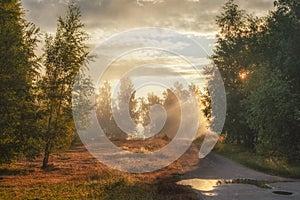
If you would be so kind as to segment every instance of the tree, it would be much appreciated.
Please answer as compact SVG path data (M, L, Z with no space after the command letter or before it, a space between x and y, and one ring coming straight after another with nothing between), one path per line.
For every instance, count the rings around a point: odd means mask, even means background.
M139 122L144 128L144 135L148 137L150 137L157 133L157 132L160 127L159 128L159 123L161 123L162 119L161 113L153 107L152 106L158 105L162 105L163 100L153 92L151 92L147 94L147 98L143 97L139 99L138 104L138 112L140 121ZM152 113L150 112L152 107Z
M105 134L111 139L116 139L120 138L120 135L124 135L120 129L117 125L114 119L113 113L113 109L116 109L114 105L114 102L111 95L111 86L109 82L105 81L102 86L99 90L99 94L97 96L97 116L100 124Z
M245 114L245 110L241 103L244 98L246 98L248 91L245 89L247 76L255 69L256 63L255 54L252 52L253 42L257 41L256 35L257 35L261 32L262 20L258 18L255 18L250 15L246 15L245 11L241 10L232 0L229 0L223 7L223 13L219 16L217 18L216 22L220 29L220 31L217 37L217 43L216 48L212 57L213 62L220 72L226 89L227 101L227 114L223 131L227 133L227 140L230 142L245 143L248 147L253 147L256 135L254 131L248 126Z
M118 115L116 120L118 120L119 124L118 124L123 131L123 134L121 134L119 139L126 139L125 135L128 134L133 134L136 129L136 125L139 120L139 118L137 108L137 100L135 97L135 93L134 86L131 79L127 77L123 77L120 81L120 88L117 99L118 105L117 111L115 113Z
M190 94L194 96L196 98L197 102L197 103L199 107L200 114L203 114L205 118L206 118L208 122L212 119L212 113L211 102L211 98L210 96L208 87L206 87L204 88L204 92L201 92L200 88L196 85L193 83L189 85L189 90Z
M300 146L294 141L299 141L299 136L293 132L291 132L291 128L297 124L293 124L294 118L293 110L295 109L294 94L292 93L289 85L290 81L282 79L282 75L279 73L260 70L254 78L257 80L263 80L263 84L258 87L253 89L253 91L244 102L247 109L247 119L250 126L258 132L258 138L259 142L257 145L257 150L262 153L272 156L277 156L290 158L294 158L300 150L295 147ZM289 147L285 146L288 142ZM260 78L265 77L265 80Z
M167 136L169 139L173 139L175 136L180 126L181 112L180 102L179 101L173 89L167 89L163 94L163 107L164 105L166 111L167 117L165 124L162 130L159 135L159 136L163 137Z
M216 19L220 29L216 48L212 57L214 63L220 71L226 88L227 98L227 116L224 129L227 133L229 142L234 142L243 143L249 147L255 147L254 149L265 154L274 155L284 157L290 160L299 160L300 145L299 128L299 107L300 103L299 84L300 76L299 59L300 47L294 44L299 43L300 28L300 18L299 14L300 2L296 0L279 0L274 2L275 10L271 12L269 16L260 18L256 18L243 12L231 1L227 2L224 7L224 12Z
M112 107L111 90L111 86L109 82L107 80L99 90L99 95L97 95L97 116L99 120L99 122L104 131L109 138L111 138L113 133L111 128L112 112Z
M118 94L118 103L119 109L122 115L123 114L128 110L129 110L130 115L136 122L137 118L135 117L136 115L136 107L137 101L135 98L135 93L134 86L131 79L127 77L125 77L121 79L120 84L120 90Z
M75 134L75 128L72 115L72 90L78 73L82 66L86 66L86 65L90 59L85 41L89 38L83 30L84 25L80 20L81 16L79 8L75 5L71 3L68 6L66 17L59 17L57 31L54 37L47 35L46 37L43 64L45 67L45 75L41 83L41 91L42 113L45 124L43 128L43 137L45 144L43 164L43 168L47 168L50 154L57 150L63 150L69 147Z
M0 151L6 153L1 153L0 162L9 162L24 154L27 158L31 159L38 155L40 147L39 135L39 131L36 125L37 117L36 113L37 109L34 92L35 88L35 84L38 74L38 69L37 58L34 53L38 41L37 37L39 30L32 24L23 19L23 11L19 0L8 0L0 2L0 95Z
M248 108L247 120L250 126L258 132L259 138L257 150L273 155L284 157L290 160L299 160L300 144L299 146L300 138L298 133L300 128L299 123L299 107L300 103L299 84L299 77L300 73L299 66L300 62L298 56L300 52L299 47L295 44L299 43L300 28L299 13L300 4L299 1L289 1L281 0L274 3L276 8L267 19L267 25L263 35L261 35L261 42L255 47L261 49L264 61L259 64L257 69L252 75L249 81L249 85L251 92L244 102L244 106Z

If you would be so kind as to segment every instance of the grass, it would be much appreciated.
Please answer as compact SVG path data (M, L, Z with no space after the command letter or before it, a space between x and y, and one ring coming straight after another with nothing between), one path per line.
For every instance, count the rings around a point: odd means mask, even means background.
M241 164L250 168L267 173L273 175L286 177L291 178L300 178L300 163L288 163L285 159L273 157L269 157L264 155L260 155L253 152L253 150L247 148L240 145L232 144L224 144L218 143L215 148L215 151L220 154Z
M190 189L186 187L177 185L175 180L173 174L180 174L183 170L182 166L188 161L192 164L191 159L197 160L197 148L194 146L180 159L173 164L161 170L144 174L130 174L111 169L99 162L81 145L74 145L69 151L63 154L55 154L50 157L52 168L46 171L41 169L42 158L39 158L33 162L20 161L10 165L0 165L0 199L6 200L31 199L77 199L128 200L153 199L157 200L188 199L197 199L197 195ZM156 146L150 146L147 140L145 144L125 143L121 145L126 146L129 150L138 151L143 145L147 151L155 150ZM159 144L164 145L164 141L154 141L155 145Z
M195 194L190 191L190 189L181 186L177 186L174 182L164 182L163 186L157 185L149 185L136 181L130 181L130 180L118 177L113 179L88 181L82 182L72 182L53 184L37 184L20 187L0 187L0 199L10 200L21 199L90 199L113 200L138 200L145 199L149 200L188 199L197 199Z
M118 177L118 178L102 180L102 179L92 181L78 182L70 182L54 184L37 184L20 187L1 187L0 192L0 198L9 200L10 199L104 199L102 200L111 199L130 200L139 199L162 199L150 190L146 188L146 186L137 182L131 182L127 179L122 178Z
M66 181L55 181L58 174L60 179L64 174L64 170L58 169L54 171L42 172L37 169L33 170L28 170L25 166L11 165L1 165L0 170L3 179L5 180L6 176L12 177L11 181L8 181L9 184L0 184L0 199L10 200L11 199L104 199L125 199L141 199L142 197L148 199L162 199L152 191L156 188L151 188L146 184L144 184L136 178L128 174L109 169L92 170L87 170L84 176L74 174L70 179L66 179ZM47 173L53 174L53 177L49 176L48 181L39 182L38 178L34 174L39 174L42 176L47 176ZM25 183L19 182L18 178L25 179ZM15 182L14 181L13 177L16 177Z

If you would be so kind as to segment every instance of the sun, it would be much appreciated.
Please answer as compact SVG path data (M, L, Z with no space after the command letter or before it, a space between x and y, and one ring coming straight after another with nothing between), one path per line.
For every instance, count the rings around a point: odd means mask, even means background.
M245 70L243 70L239 72L239 78L242 80L246 80L249 74L249 71Z

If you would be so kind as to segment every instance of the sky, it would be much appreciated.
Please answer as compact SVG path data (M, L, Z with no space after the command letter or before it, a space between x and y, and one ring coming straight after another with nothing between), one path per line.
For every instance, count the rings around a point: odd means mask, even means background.
M196 32L199 34L205 34L212 35L218 30L214 22L215 18L220 12L222 6L227 0L79 0L78 3L81 8L83 20L86 25L87 30L96 35L100 38L108 36L113 33L139 27L159 27L170 28L186 32ZM23 5L27 12L27 18L35 23L45 31L54 31L57 17L64 14L65 8L66 0L22 0ZM258 15L265 15L273 6L273 0L236 0L241 8Z
M110 68L111 73L107 73L106 79L111 79L118 80L125 72L133 69L137 66L143 65L144 69L149 72L148 76L142 76L149 79L157 77L170 77L174 76L174 72L179 72L190 81L198 83L203 85L204 80L183 62L187 60L195 64L196 68L200 69L210 64L209 56L212 54L215 41L215 36L218 31L215 20L226 0L78 0L77 3L80 7L82 14L82 20L86 25L85 29L90 36L88 44L99 59L95 62L97 66L92 66L91 75L100 74L95 71L101 68ZM64 15L66 7L66 0L22 0L23 7L25 8L26 18L37 25L41 29L43 33L54 33L56 28L57 18ZM249 13L260 16L267 15L269 10L273 9L273 0L235 0L242 9L246 9ZM153 27L167 29L163 34L157 32L152 29L146 29L148 33L143 32L140 36L138 31L134 31L146 27ZM157 49L148 50L142 49L137 50L137 47L142 48L150 46L162 49L159 53ZM110 58L111 60L105 64L102 60ZM151 67L145 67L146 64L151 64ZM133 76L138 77L137 73Z

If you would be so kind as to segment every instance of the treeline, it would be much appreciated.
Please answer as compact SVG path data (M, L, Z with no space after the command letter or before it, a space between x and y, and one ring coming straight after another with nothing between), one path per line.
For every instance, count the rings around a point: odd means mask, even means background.
M179 128L181 122L184 124L189 125L193 115L187 116L182 116L181 109L190 109L190 113L200 112L199 115L205 114L208 120L211 115L210 111L204 105L201 109L201 105L208 104L209 106L209 95L207 90L203 91L196 85L192 83L186 89L180 82L175 82L172 87L163 91L162 94L156 95L153 91L148 93L146 97L136 97L136 93L131 78L125 77L120 80L120 90L115 98L112 94L112 87L110 82L106 81L100 85L98 94L96 98L97 116L102 129L109 138L113 140L120 140L134 138L139 139L157 137L164 138L170 141L175 136ZM193 98L199 106L199 110L193 110L191 104ZM130 117L133 123L131 128L128 119ZM155 106L160 105L165 112L165 116L161 109ZM202 126L208 124L205 122L200 122ZM203 134L200 129L204 127L199 127L199 134ZM116 123L116 118L119 119L119 124ZM128 111L130 116L125 116ZM119 128L123 126L123 130ZM204 118L199 118L200 121Z
M88 104L84 108L88 108L89 99L87 98L93 89L88 77L75 77L80 69L83 76L88 62L92 60L86 44L88 37L84 30L79 8L72 4L68 4L66 16L58 18L56 35L45 35L45 43L42 56L38 57L35 52L41 37L40 30L33 24L25 20L23 11L19 0L0 1L0 158L0 163L7 163L22 157L33 159L43 154L43 167L47 168L50 154L55 151L68 149L76 135L72 112L72 102L75 107L77 99ZM223 12L217 19L217 23L220 29L214 53L211 58L221 73L226 88L227 98L227 115L224 130L227 142L243 144L260 153L296 160L300 160L300 107L300 61L299 57L300 53L300 4L298 0L279 0L274 2L275 10L265 17L255 17L246 13L231 0L224 5ZM160 97L150 92L146 98L136 98L131 79L123 79L121 83L121 87L117 99L111 99L111 86L108 81L101 86L97 100L97 115L104 131L112 138L127 138L126 134L118 128L112 116L113 109L117 109L117 114L122 115L124 109L129 109L129 113L134 122L143 126L155 129L151 124L150 117L150 109L152 105L159 104L166 108L168 118L161 132L172 138L178 123L178 100L175 95L189 96L196 95L198 102L206 106L202 110L208 119L212 119L208 92L201 93L198 87L192 84L188 89L184 89L180 83L174 84L173 89L166 90ZM82 115L83 125L85 122L85 116L89 109L84 109ZM80 86L74 88L75 79L81 82ZM214 93L213 85L209 85L209 92ZM213 75L211 69L207 69L206 73ZM129 99L129 107L123 104Z
M88 124L87 117L91 109L89 98L94 90L93 86L89 78L85 76L85 70L89 70L86 65L93 60L86 44L88 36L84 29L79 8L71 2L67 7L66 16L57 18L57 29L54 35L43 35L37 27L24 19L24 12L19 0L0 1L0 88L1 92L0 105L0 163L9 163L25 156L30 161L42 155L43 159L42 167L47 169L50 153L67 150L77 136L72 112L76 111L76 116L80 116L81 122L76 123ZM175 83L173 89L168 89L160 97L150 92L146 98L136 98L132 80L124 78L121 82L120 91L116 100L111 98L111 85L106 81L100 89L97 98L97 114L101 126L110 139L125 139L129 136L117 125L112 114L114 108L120 119L125 118L124 113L129 110L130 115L135 125L138 124L150 130L143 130L143 136L148 138L151 132L161 131L159 135L171 138L176 134L180 121L180 107L176 94L187 104L188 97L195 96L198 102L208 99L207 92L202 94L197 85L191 84L187 90L179 83ZM150 110L152 106L157 104L165 107L167 118L165 126L161 127L155 127L161 120L161 116L154 111L150 119ZM41 38L45 39L41 57L36 55L38 45L41 45ZM71 109L75 107L80 105L80 109ZM204 109L209 116L209 111Z
M277 156L286 158L291 161L300 160L300 60L300 2L297 0L278 0L274 2L275 9L266 16L262 17L255 17L241 9L231 0L230 0L223 6L223 12L218 16L216 21L219 28L219 33L217 37L216 47L211 58L223 77L227 95L227 113L225 125L223 130L227 142L234 143L243 144L259 153L265 154L271 156Z
M79 8L71 3L68 5L66 17L58 17L57 29L55 35L45 35L45 44L43 50L43 54L40 58L35 54L37 46L40 42L41 35L40 31L34 24L27 22L24 18L24 12L19 0L6 0L0 2L0 92L1 96L0 101L0 163L8 163L22 157L27 157L30 161L43 153L43 167L47 168L49 160L49 155L54 151L67 149L75 136L75 128L72 116L72 91L77 73L82 70L81 66L85 66L90 59L88 55L88 49L85 43L88 38L87 34L83 31L84 25L80 20L81 17ZM81 77L84 82L85 94L93 90L88 78ZM82 91L80 94L82 99L85 95Z

